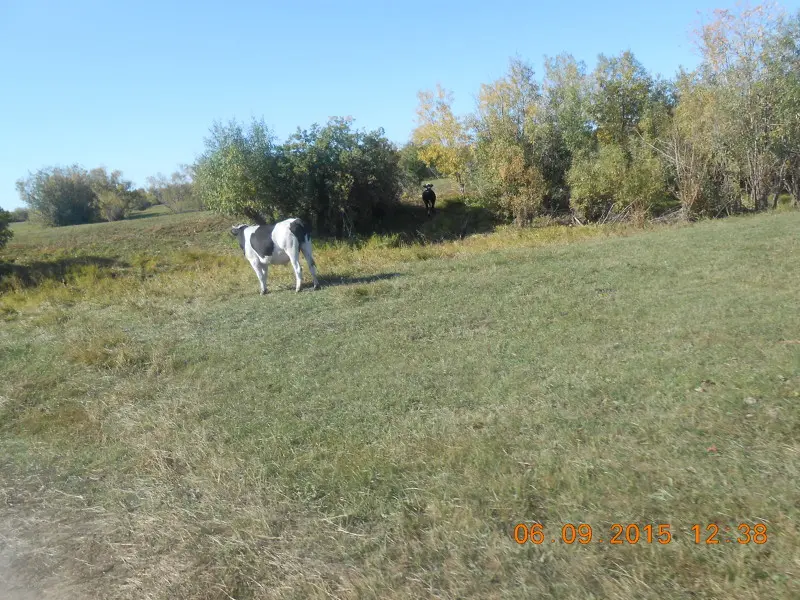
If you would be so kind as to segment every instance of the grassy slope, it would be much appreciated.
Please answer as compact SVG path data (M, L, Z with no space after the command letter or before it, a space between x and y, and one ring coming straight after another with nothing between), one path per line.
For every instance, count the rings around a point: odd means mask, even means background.
M117 263L77 271L74 280L5 294L6 322L0 325L0 495L18 566L71 581L90 598L430 597L787 598L800 595L799 468L800 325L797 265L799 212L728 220L570 244L546 244L598 235L593 228L559 228L548 232L502 233L434 247L352 249L322 244L317 259L332 285L317 293L290 294L288 269L272 270L273 295L259 298L254 275L208 215L147 219L84 230L18 234L15 251L33 261L41 257L31 240L57 254L112 256ZM767 544L694 545L688 527L767 523ZM611 523L672 524L673 543L608 545ZM589 523L604 542L584 546L550 542L564 523ZM544 522L546 544L518 546L510 537L516 522ZM169 247L163 233L193 226L198 248Z

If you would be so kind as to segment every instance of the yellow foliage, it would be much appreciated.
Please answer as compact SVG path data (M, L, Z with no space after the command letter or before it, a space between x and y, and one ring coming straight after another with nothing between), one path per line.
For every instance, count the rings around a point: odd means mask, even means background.
M465 121L452 114L452 94L438 85L436 91L421 91L418 95L420 103L417 109L418 125L412 135L413 142L420 146L419 158L429 166L436 168L445 177L453 177L463 186L467 165L471 155L470 141Z

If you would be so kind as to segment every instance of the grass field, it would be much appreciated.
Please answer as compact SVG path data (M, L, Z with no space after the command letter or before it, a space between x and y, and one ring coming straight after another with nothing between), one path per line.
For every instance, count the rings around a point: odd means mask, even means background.
M324 288L295 295L289 267L270 269L270 296L260 297L255 276L228 232L229 220L206 213L148 215L124 222L48 230L16 223L16 236L0 256L5 274L0 301L0 577L57 598L141 599L360 598L800 598L800 235L800 211L666 227L553 227L525 230L505 229L439 244L403 245L386 236L351 244L315 241L315 253ZM518 545L512 538L517 523L542 524L543 543ZM637 524L642 540L611 544L616 525ZM591 524L592 542L568 544L570 525ZM670 525L670 543L648 542L646 526ZM712 525L719 525L718 544L705 544ZM694 524L701 526L701 544L694 542Z

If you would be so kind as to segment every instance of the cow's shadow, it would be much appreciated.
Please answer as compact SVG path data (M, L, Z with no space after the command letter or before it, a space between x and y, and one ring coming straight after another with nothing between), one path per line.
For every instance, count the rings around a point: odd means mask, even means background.
M400 273L381 273L373 275L357 277L343 276L334 275L325 277L318 275L319 280L322 287L333 287L347 285L374 283L380 281L392 279L403 275Z

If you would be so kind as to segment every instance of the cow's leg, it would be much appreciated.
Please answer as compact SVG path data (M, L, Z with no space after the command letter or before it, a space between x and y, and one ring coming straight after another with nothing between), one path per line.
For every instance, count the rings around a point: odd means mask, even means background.
M311 242L307 240L301 244L301 250L309 267L312 276L314 289L318 290L320 287L317 277L316 267L313 259L312 252Z
M296 241L292 246L287 253L296 276L296 292L301 291L302 279L302 268L299 259L299 245Z
M250 263L258 278L260 286L260 291L261 295L267 294L267 272L268 266L262 263L257 257L250 258Z

